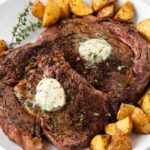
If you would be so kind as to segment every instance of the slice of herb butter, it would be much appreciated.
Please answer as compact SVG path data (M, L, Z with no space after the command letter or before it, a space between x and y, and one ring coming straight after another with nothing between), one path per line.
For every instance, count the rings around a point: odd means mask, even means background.
M59 82L55 79L51 78L45 78L41 80L38 84L36 89L36 93L35 97L36 103L43 111L50 111L48 112L56 111L63 107L65 104L65 93L63 88Z
M88 40L87 40L83 42L80 43L79 52L80 56L87 61L88 61L93 64L98 62L105 61L111 54L112 48L110 44L104 39L90 39Z

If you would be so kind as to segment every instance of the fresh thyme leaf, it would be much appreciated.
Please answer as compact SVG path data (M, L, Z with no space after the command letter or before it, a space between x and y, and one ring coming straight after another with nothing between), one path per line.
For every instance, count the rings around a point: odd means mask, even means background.
M30 13L31 9L31 8L33 4L30 0L27 6L24 11L25 12L21 12L18 17L18 23L13 27L12 36L13 36L12 39L11 44L10 42L9 48L13 48L19 44L21 44L22 41L28 36L29 36L29 33L35 31L36 28L40 28L41 27L41 23L40 21L34 22L30 21L27 19Z

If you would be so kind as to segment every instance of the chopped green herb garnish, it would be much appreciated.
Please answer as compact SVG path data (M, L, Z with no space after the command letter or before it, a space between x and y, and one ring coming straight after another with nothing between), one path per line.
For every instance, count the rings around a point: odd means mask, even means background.
M99 38L102 39L107 40L109 38L105 35L103 35Z
M79 118L81 123L82 121L83 123L84 118L84 114L80 114Z
M27 65L32 66L36 65L35 64L35 60L32 58L31 58L27 60Z
M93 112L95 113L93 114L96 118L97 117L101 115L97 112Z
M81 113L79 117L79 121L76 126L79 127L83 125L84 117L85 117L83 113Z
M109 112L105 114L105 117L109 117L110 119L111 115Z
M82 43L86 41L86 39L80 39L80 43Z
M98 86L99 85L99 81L95 79L92 81L92 83L93 85Z
M67 22L67 20L62 20L61 22L62 24L66 24Z
M52 126L53 128L57 128L58 126L56 122L54 120L50 119L48 122L48 124Z

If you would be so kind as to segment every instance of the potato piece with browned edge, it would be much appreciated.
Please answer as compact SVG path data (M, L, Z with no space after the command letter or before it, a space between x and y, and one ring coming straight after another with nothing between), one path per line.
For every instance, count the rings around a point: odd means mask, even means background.
M116 133L116 123L109 123L109 124L105 126L105 133L109 135L115 135Z
M112 5L104 7L104 8L99 11L97 16L99 17L97 18L112 18L114 14L115 7L113 3Z
M114 18L114 20L120 21L123 22L127 22L132 20L135 16L135 10L133 4L129 1L128 1L124 4L123 4L116 14Z
M92 6L94 10L95 12L96 10L96 12L100 10L106 6L110 5L110 4L115 2L115 0L92 0Z
M5 41L4 40L0 40L0 53L8 49L8 47Z
M141 106L142 110L149 116L150 116L150 88L149 90L145 95L143 99L143 102Z
M143 112L143 110L137 107L136 107L132 115L133 124L133 128L136 132L141 133L147 134L150 133L150 117L146 114Z
M70 11L69 0L55 0L60 8L61 14L61 18L69 18L70 14Z
M121 130L122 132L126 134L130 134L132 130L133 125L132 121L130 117L127 117L117 122L116 123L116 128Z
M107 146L111 138L111 136L109 135L98 135L94 137L91 142L90 147L91 150L106 150L107 148Z
M142 21L136 26L136 28L140 34L146 38L146 39L150 41L150 19L146 19Z
M112 137L111 141L107 148L107 150L132 150L132 145L130 137L127 135L121 134L117 134L113 136ZM101 150L100 148L99 150Z
M39 0L36 0L32 7L32 15L36 17L41 20L43 19L45 8L44 4Z
M133 112L136 107L135 106L130 104L126 104L122 103L119 110L118 111L117 116L117 120L119 120L123 119L127 117L131 117Z
M70 0L70 7L72 12L78 16L83 16L88 15L93 13L92 7L91 9L86 3L85 3L81 0Z
M55 0L48 0L46 6L43 19L42 25L43 27L47 27L57 22L59 19L61 15L60 7L58 5Z
M133 126L132 121L130 117L126 117L126 118L119 121L115 123L111 123L105 126L105 130L106 134L113 135L117 134L118 132L119 131L123 133L124 134L129 135L131 133L132 129Z

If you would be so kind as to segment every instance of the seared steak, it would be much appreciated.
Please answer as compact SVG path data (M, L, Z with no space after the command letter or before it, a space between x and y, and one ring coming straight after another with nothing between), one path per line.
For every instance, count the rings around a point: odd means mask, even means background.
M7 134L10 139L14 141L18 144L22 146L24 149L29 150L42 150L43 148L43 146L41 138L41 133L40 120L39 120L28 115L16 100L16 98L13 94L13 88L3 84L4 83L0 83L0 92L1 90L0 99L0 125L5 133Z
M111 102L118 103L124 102L135 103L148 83L150 74L150 44L139 35L136 30L132 25L118 22L111 20L100 20L93 16L89 16L82 19L72 19L64 21L62 23L52 27L48 29L41 35L39 39L42 40L52 41L55 43L54 46L62 51L66 60L70 63L71 67L84 77L97 89L102 91L108 94L111 98ZM105 39L112 47L112 53L110 57L106 61L102 61L91 65L89 62L83 59L79 52L79 48L81 44L85 41L89 39Z
M28 44L22 47L16 49L10 50L8 54L0 56L0 90L1 88L0 106L1 110L0 115L0 120L3 120L2 127L5 132L8 136L26 149L29 149L26 144L27 140L31 141L30 148L37 149L32 139L36 139L42 148L40 138L43 134L60 149L64 150L79 149L88 146L91 138L102 131L103 127L114 117L119 107L122 102L131 103L135 103L147 85L150 77L150 48L149 43L142 38L131 25L123 24L110 20L99 20L94 17L90 16L82 19L71 19L50 28L42 34L37 42L33 44ZM66 105L59 110L54 112L43 111L35 103L36 88L38 84L43 78L52 78L57 80L64 89L66 97ZM90 39L105 39L112 47L112 54L107 60L91 64L83 59L80 55L78 50L81 42ZM15 126L17 133L13 130L11 130ZM17 140L21 137L22 141Z
M91 138L95 135L101 132L103 128L108 122L110 118L105 114L110 113L113 115L113 111L107 103L106 104L107 97L105 94L97 90L92 86L81 76L73 70L63 57L62 53L54 49L50 42L46 42L37 44L27 45L24 49L23 47L16 49L12 50L8 55L3 58L3 62L1 62L1 68L3 68L3 75L1 75L1 80L6 84L1 87L7 89L7 84L11 85L14 90L7 93L10 94L14 94L17 96L12 98L5 95L2 96L1 102L5 102L7 100L9 105L11 100L14 104L10 107L18 109L18 110L20 115L19 116L17 111L14 111L14 115L7 116L8 119L13 118L12 120L19 125L20 121L24 122L24 126L21 126L21 128L27 127L25 123L29 122L24 111L28 112L29 118L30 115L38 120L41 120L43 131L47 138L51 141L60 149L80 149L84 147L88 146ZM66 105L60 110L53 113L47 112L43 112L37 107L31 104L35 104L34 99L37 85L39 81L45 77L50 78L57 79L65 90L66 98ZM6 111L11 113L12 109L10 110L5 106L2 107L6 109ZM29 129L33 130L34 125L31 123ZM20 108L16 108L17 106L14 106L20 104ZM37 123L34 119L32 123ZM24 110L20 111L23 106ZM6 129L6 133L8 132Z

